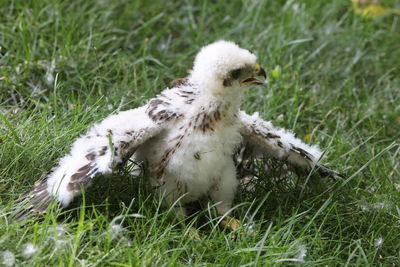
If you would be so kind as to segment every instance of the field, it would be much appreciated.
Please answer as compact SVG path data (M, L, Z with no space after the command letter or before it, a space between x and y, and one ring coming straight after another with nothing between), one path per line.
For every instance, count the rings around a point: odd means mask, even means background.
M365 266L370 265L399 266L400 259L400 16L388 15L374 19L364 18L354 13L350 1L262 1L153 1L135 0L15 1L0 0L0 265L13 266L282 266L293 265L316 266ZM173 212L160 206L146 184L146 177L133 178L128 168L100 180L67 210L53 209L41 219L15 223L10 220L15 199L56 164L58 159L68 152L71 143L91 125L109 114L139 106L168 86L173 79L185 76L191 67L195 54L202 46L219 39L232 40L258 55L260 64L268 70L268 85L253 87L246 92L242 108L250 113L258 111L262 117L280 127L290 129L308 143L317 144L325 151L323 162L346 175L344 179L331 179L315 176L289 176L281 180L279 171L266 172L256 181L254 190L239 189L234 215L246 225L232 234L218 229L218 218L211 216L212 210L205 207L184 226L174 218ZM191 237L192 225L199 231L200 240ZM400 8L399 2L388 0L383 5Z

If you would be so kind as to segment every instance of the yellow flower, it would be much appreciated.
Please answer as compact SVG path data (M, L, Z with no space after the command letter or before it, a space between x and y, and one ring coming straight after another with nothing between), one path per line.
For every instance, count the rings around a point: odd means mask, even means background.
M378 1L367 1L355 0L351 0L352 4L353 4L354 12L365 18L369 18L370 19L375 18L392 13L397 13L397 12L385 7L379 4L378 5ZM370 2L371 3L366 3L366 2Z

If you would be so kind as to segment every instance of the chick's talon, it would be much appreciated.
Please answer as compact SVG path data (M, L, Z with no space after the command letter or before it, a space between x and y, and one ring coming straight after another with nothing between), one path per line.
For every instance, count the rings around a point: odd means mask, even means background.
M230 216L225 216L221 222L220 221L219 225L221 229L226 229L230 231L234 231L240 228L241 226L241 222L238 220Z

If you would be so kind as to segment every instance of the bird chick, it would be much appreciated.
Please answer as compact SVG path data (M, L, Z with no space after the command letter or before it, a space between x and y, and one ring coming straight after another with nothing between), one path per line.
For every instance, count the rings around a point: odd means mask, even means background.
M284 160L291 165L307 169L318 168L325 173L336 175L337 173L318 163L322 153L317 146L310 146L295 137L291 132L274 127L271 123L261 119L257 113L249 115L239 109L243 92L251 86L263 84L267 73L256 61L255 55L232 42L221 40L203 47L196 57L191 71L188 77L175 83L175 87L166 89L141 107L110 116L92 127L73 143L69 154L61 158L57 166L46 176L35 184L34 188L21 195L20 201L25 203L25 207L14 219L21 220L27 215L33 212L45 212L53 198L63 206L68 206L74 198L91 185L94 178L102 174L110 173L119 166L124 165L131 156L137 161L147 162L149 181L156 192L168 206L178 203L177 212L180 217L186 214L184 205L206 196L215 204L218 214L228 218L238 184L233 156L241 143L245 143L256 148L257 153ZM235 222L230 223L224 222L223 225L239 225Z

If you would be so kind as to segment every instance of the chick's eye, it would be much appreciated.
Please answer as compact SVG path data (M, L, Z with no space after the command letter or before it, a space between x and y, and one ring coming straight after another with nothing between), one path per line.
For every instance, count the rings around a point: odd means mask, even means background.
M231 73L232 78L236 79L239 78L239 77L241 73L241 69L235 69L237 70L233 70Z

